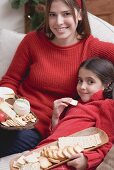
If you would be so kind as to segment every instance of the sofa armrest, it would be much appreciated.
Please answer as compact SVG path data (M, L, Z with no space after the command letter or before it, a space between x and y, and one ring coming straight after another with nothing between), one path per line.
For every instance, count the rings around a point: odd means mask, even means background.
M5 29L0 29L0 80L1 78L5 73L7 71L8 67L10 64L16 50L18 45L19 45L20 41L24 38L25 34L14 32L16 31L13 31Z
M112 146L112 147L108 153L105 157L103 162L95 169L98 170L114 170L114 146Z

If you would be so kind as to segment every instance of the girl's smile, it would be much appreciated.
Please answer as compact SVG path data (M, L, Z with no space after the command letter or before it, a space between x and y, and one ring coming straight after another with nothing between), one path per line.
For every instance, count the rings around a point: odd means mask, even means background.
M93 72L89 70L84 68L80 68L78 76L78 80L77 89L78 94L83 102L88 102L91 98L93 94L100 90L103 90L104 88L104 86L102 82Z

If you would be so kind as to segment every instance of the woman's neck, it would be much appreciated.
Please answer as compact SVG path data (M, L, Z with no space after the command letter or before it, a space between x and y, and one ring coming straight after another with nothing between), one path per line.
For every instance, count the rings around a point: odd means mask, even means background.
M71 38L67 39L69 38L65 39L58 39L55 37L52 41L55 45L62 46L69 46L79 42L80 40L76 37Z

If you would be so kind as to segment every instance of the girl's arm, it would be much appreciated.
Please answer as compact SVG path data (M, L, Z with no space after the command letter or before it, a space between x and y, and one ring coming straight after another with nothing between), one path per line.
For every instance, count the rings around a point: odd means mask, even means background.
M95 151L88 151L83 153L79 153L77 154L73 157L74 156L70 157L73 159L66 164L69 166L71 166L77 169L78 170L83 170L90 169L94 167L96 169L98 165L102 162L105 156L110 149L112 145L110 142L106 144L99 148L94 150Z

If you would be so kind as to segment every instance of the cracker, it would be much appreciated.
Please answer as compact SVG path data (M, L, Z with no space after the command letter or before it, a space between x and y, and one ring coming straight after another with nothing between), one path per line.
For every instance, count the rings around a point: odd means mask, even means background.
M31 169L36 170L41 170L40 167L40 163L38 162L31 164Z
M14 122L12 121L14 120L9 119L7 120L6 121L6 122L8 125L13 127L14 126L18 126L18 124Z
M51 149L58 149L59 147L55 145L52 145L48 147Z
M74 146L74 152L75 150L78 154L79 153L81 152L85 149L83 148L79 145L78 144Z
M58 152L58 150L52 150L52 153L53 157L51 158L58 159L59 159Z
M12 120L17 123L17 124L21 126L25 126L26 124L27 123L20 118L22 117L17 117Z
M53 158L48 158L49 161L55 164L61 163L59 162L61 161Z
M73 99L72 99L70 103L71 105L76 106L78 103L78 101Z
M47 157L53 158L53 154L51 149L48 148L46 152L47 152Z
M52 165L52 164L46 157L42 157L42 155L39 159L40 167L44 169L45 169Z
M29 164L22 165L19 169L20 170L31 170L31 163L27 163Z
M60 148L64 148L66 146L73 146L77 144L81 147L85 149L88 148L92 148L90 147L96 146L102 143L101 142L101 141L99 133L95 133L97 134L85 136L73 137L60 137L58 140L58 145Z
M25 159L24 161L25 156L22 155L22 156L18 158L17 163L17 165L24 165L25 163Z
M5 122L1 122L1 124L3 124L5 126L9 127L9 126L6 121Z
M38 157L37 159L36 155L34 155L33 153L29 155L24 158L25 161L29 163L34 163L38 162Z
M71 155L68 151L68 146L66 146L65 148L64 146L62 153L63 151L64 156L67 158L71 157Z
M70 154L72 156L76 154L76 153L73 146L69 146L67 149L67 150Z
M62 149L59 148L58 151L58 156L60 160L64 160L65 158L64 153L63 155Z

